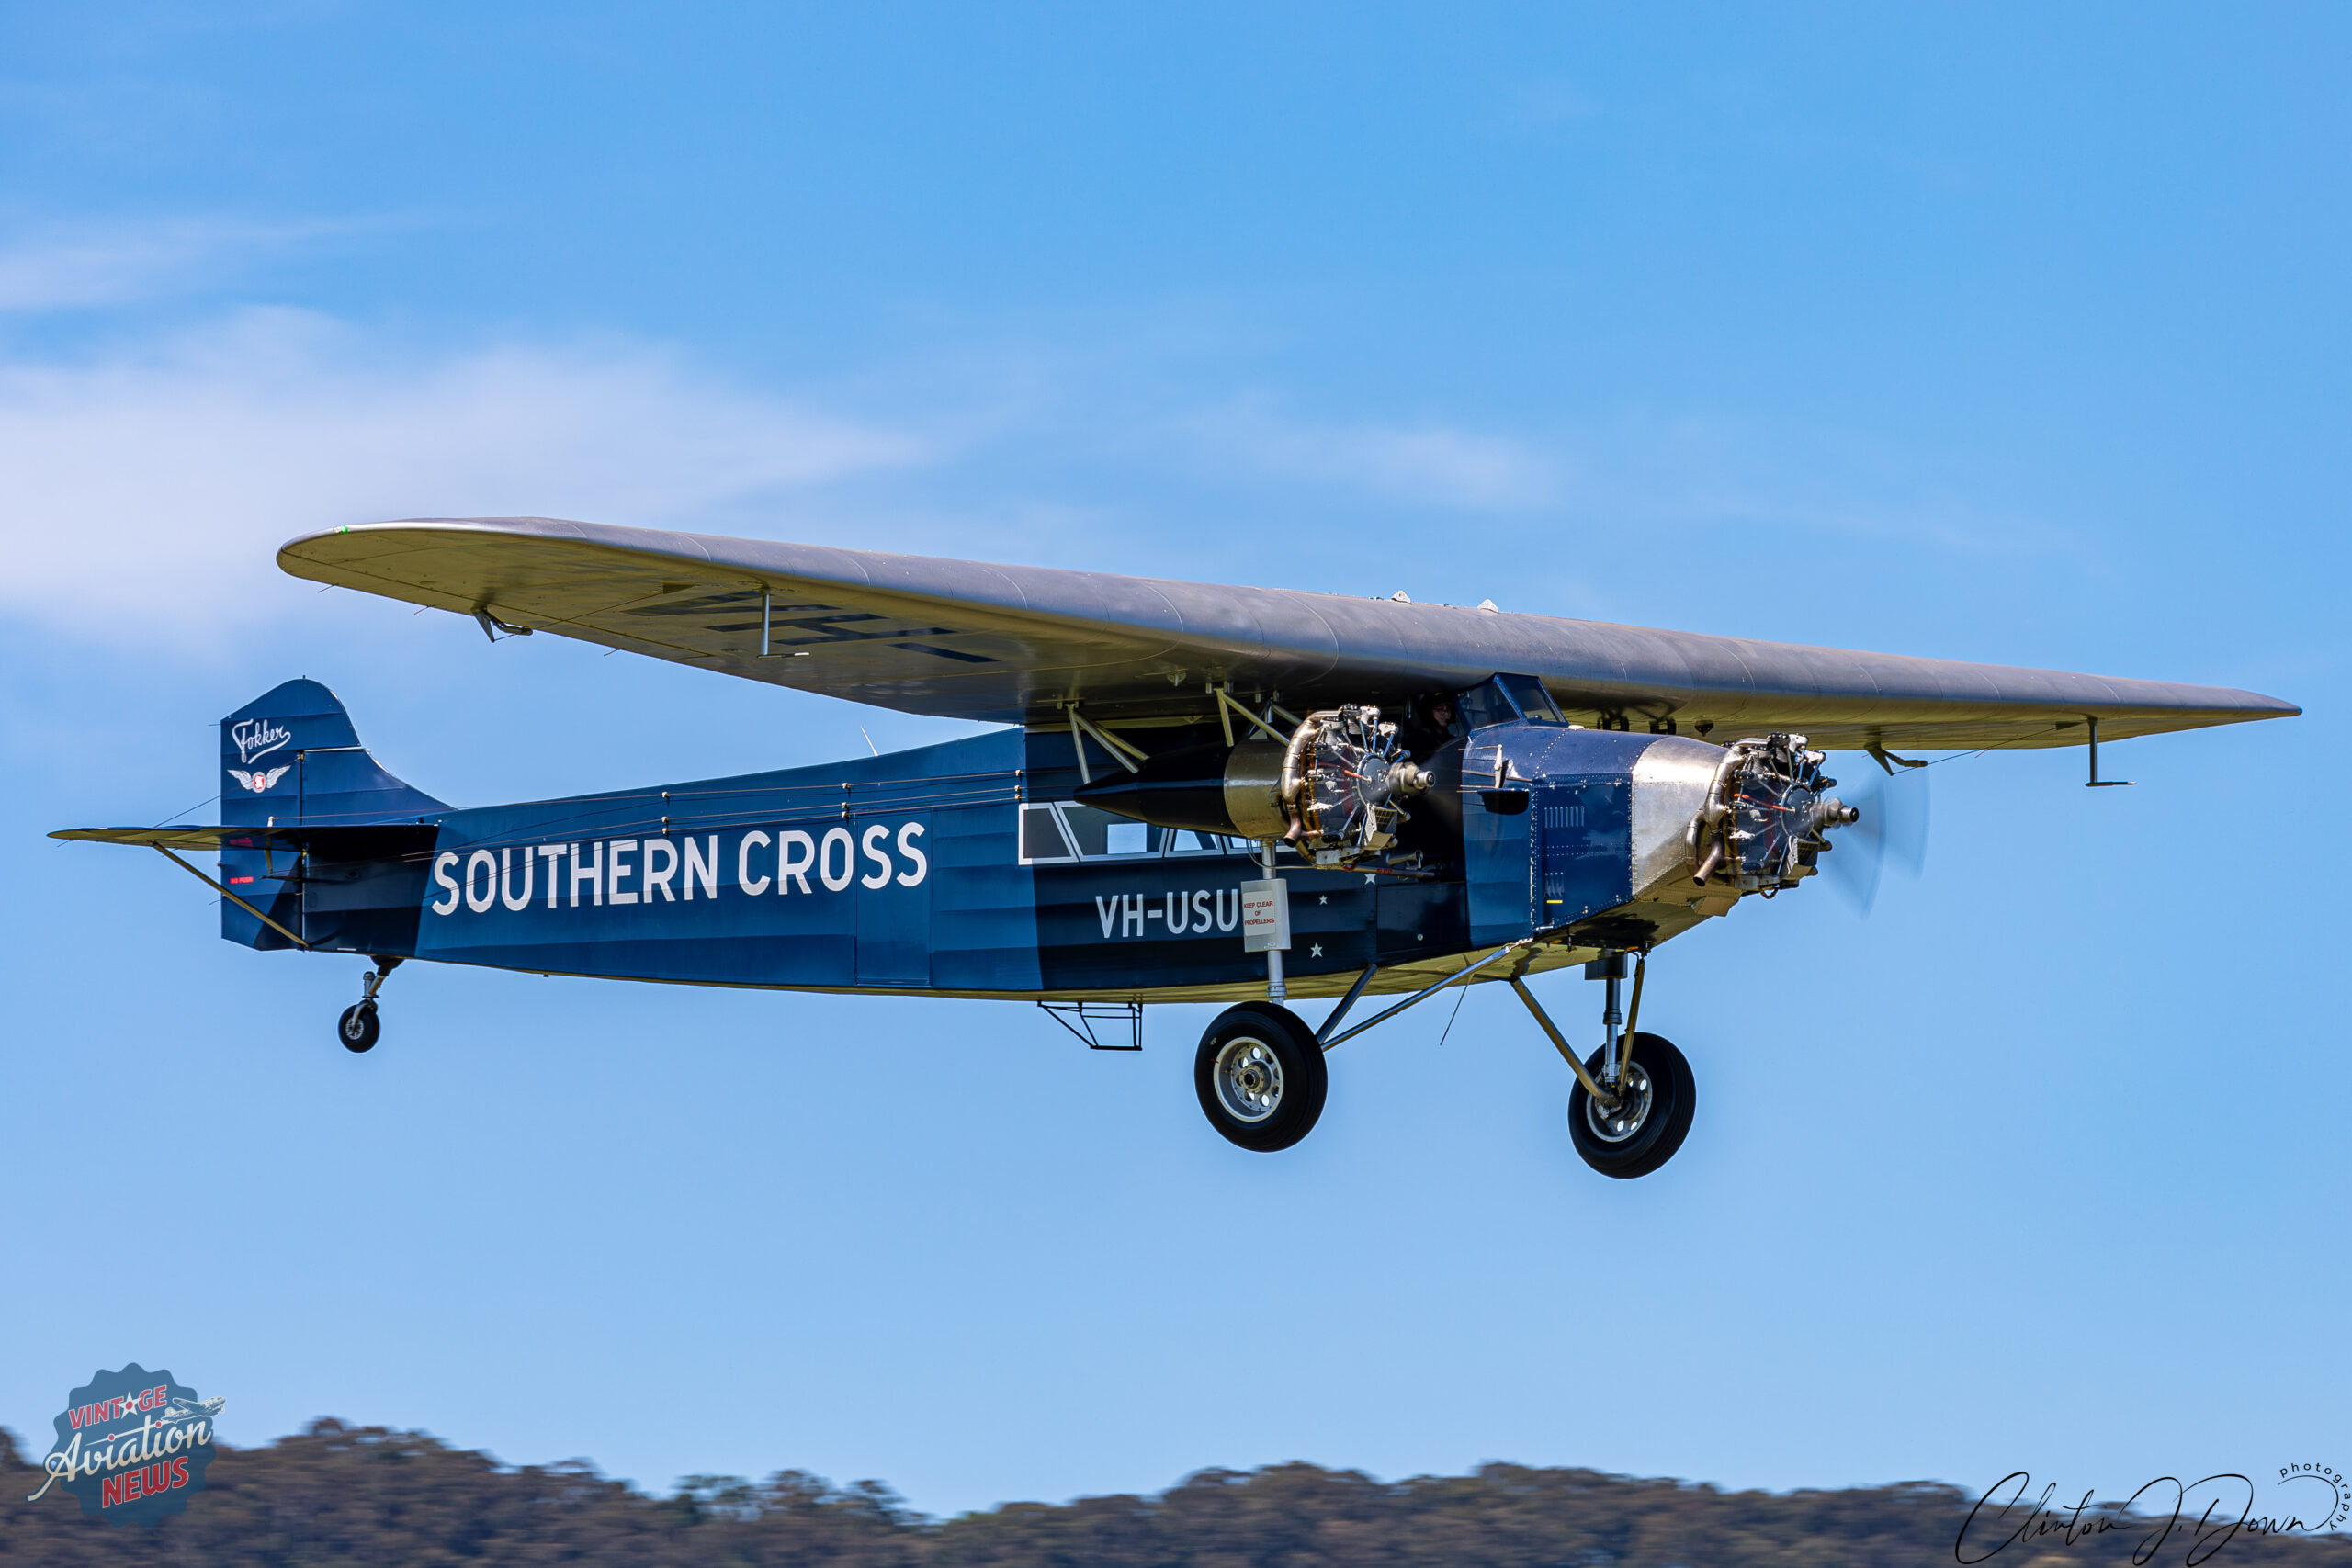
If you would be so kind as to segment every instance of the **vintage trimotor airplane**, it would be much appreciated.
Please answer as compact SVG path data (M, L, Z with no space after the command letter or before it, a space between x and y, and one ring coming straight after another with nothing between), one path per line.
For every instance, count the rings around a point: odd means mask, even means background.
M492 640L543 631L853 701L1008 726L979 737L831 765L463 810L420 793L379 768L326 687L293 680L221 721L222 806L218 825L65 830L55 837L153 846L220 891L223 937L254 947L368 954L374 964L337 1033L354 1053L377 1043L381 984L407 958L655 982L1036 1000L1089 1043L1139 1043L1144 1003L1224 1001L1194 1059L1201 1108L1229 1142L1265 1152L1296 1144L1322 1111L1329 1049L1453 985L1507 981L1568 1065L1570 1137L1594 1169L1630 1178L1662 1166L1690 1129L1695 1089L1682 1053L1637 1023L1646 954L1699 922L1802 883L1860 815L1823 772L1826 750L1864 751L1892 778L1907 750L2086 745L2096 784L2098 741L2298 713L2291 704L2239 691L1793 646L1469 608L993 565L524 518L388 522L298 537L277 558L292 575L470 615ZM1574 1049L1524 982L1570 964L1607 982L1600 1043ZM1339 998L1317 1026L1285 1006L1294 997ZM1368 1021L1345 1022L1366 994L1403 995ZM217 877L183 854L218 852Z

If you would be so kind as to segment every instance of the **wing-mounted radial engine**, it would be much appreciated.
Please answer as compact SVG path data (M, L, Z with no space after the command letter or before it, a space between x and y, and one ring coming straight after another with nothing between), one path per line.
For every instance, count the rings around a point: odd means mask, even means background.
M1309 714L1289 740L1276 784L1275 799L1288 825L1284 837L1319 865L1347 864L1392 846L1408 813L1400 801L1428 791L1431 777L1401 751L1396 723L1382 721L1378 707L1351 705Z
M1693 861L1692 880L1702 887L1716 882L1769 897L1815 872L1819 854L1829 848L1827 829L1857 821L1860 812L1827 793L1838 781L1823 774L1824 753L1808 749L1806 736L1780 733L1742 739L1727 747L1714 772L1704 803L1691 818L1684 835Z
M1347 865L1389 850L1408 816L1405 802L1430 790L1432 776L1403 753L1395 723L1385 721L1375 705L1347 705L1309 714L1283 744L1260 741L1188 748L1150 759L1136 770L1081 785L1075 795L1088 804L1162 827L1285 841L1317 866Z

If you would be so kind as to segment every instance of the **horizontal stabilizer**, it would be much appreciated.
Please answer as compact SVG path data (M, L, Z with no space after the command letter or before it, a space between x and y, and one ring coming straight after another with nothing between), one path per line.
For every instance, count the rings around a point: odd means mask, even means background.
M322 859L338 861L388 859L431 852L439 829L432 824L294 825L264 828L234 825L184 825L80 829L51 831L53 839L157 848L189 852L277 849L307 852Z
M54 830L48 835L53 839L171 849L199 852L215 852L221 848L224 838L232 836L248 841L244 847L256 847L277 837L270 831L238 827L182 825L147 828L102 828Z

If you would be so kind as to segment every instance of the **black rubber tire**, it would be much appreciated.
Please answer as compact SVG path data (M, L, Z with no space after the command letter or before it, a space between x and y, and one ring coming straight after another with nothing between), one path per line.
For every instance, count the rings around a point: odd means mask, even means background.
M1310 1028L1290 1010L1271 1002L1243 1002L1218 1015L1204 1034L1194 1060L1196 1090L1203 1111L1218 1133L1236 1146L1257 1152L1274 1152L1295 1145L1314 1128L1325 1105L1329 1081L1323 1054ZM1218 1079L1218 1061L1228 1046L1241 1041L1256 1041L1264 1046L1279 1073L1279 1087L1272 1107L1261 1119L1248 1120L1226 1103Z
M1634 1036L1632 1060L1647 1074L1653 1086L1650 1110L1640 1127L1629 1138L1614 1143L1601 1137L1587 1117L1591 1100L1580 1080L1572 1088L1568 1107L1569 1128L1577 1154L1596 1171L1615 1179L1631 1179L1648 1174L1664 1165L1680 1147L1690 1128L1695 1108L1695 1084L1689 1064L1678 1048L1662 1036L1640 1032ZM1606 1049L1597 1049L1586 1063L1587 1069L1599 1082L1606 1064Z
M339 1042L346 1050L355 1054L365 1054L377 1043L380 1033L380 1026L376 1004L363 1001L345 1010L339 1021L337 1033Z

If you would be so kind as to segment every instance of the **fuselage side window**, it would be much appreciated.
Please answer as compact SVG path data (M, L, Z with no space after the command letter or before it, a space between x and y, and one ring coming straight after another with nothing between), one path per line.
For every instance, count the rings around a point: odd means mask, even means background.
M1076 860L1076 850L1062 828L1059 811L1053 804L1023 804L1019 810L1019 859L1022 863L1048 863Z
M1075 803L1060 803L1059 810L1080 859L1091 860L1113 856L1142 855L1150 852L1150 831L1145 824L1095 807Z
M1024 864L1063 863L1101 860L1148 859L1169 856L1256 855L1256 846L1246 840L1224 835L1152 826L1075 802L1025 803L1019 807L1019 861Z

